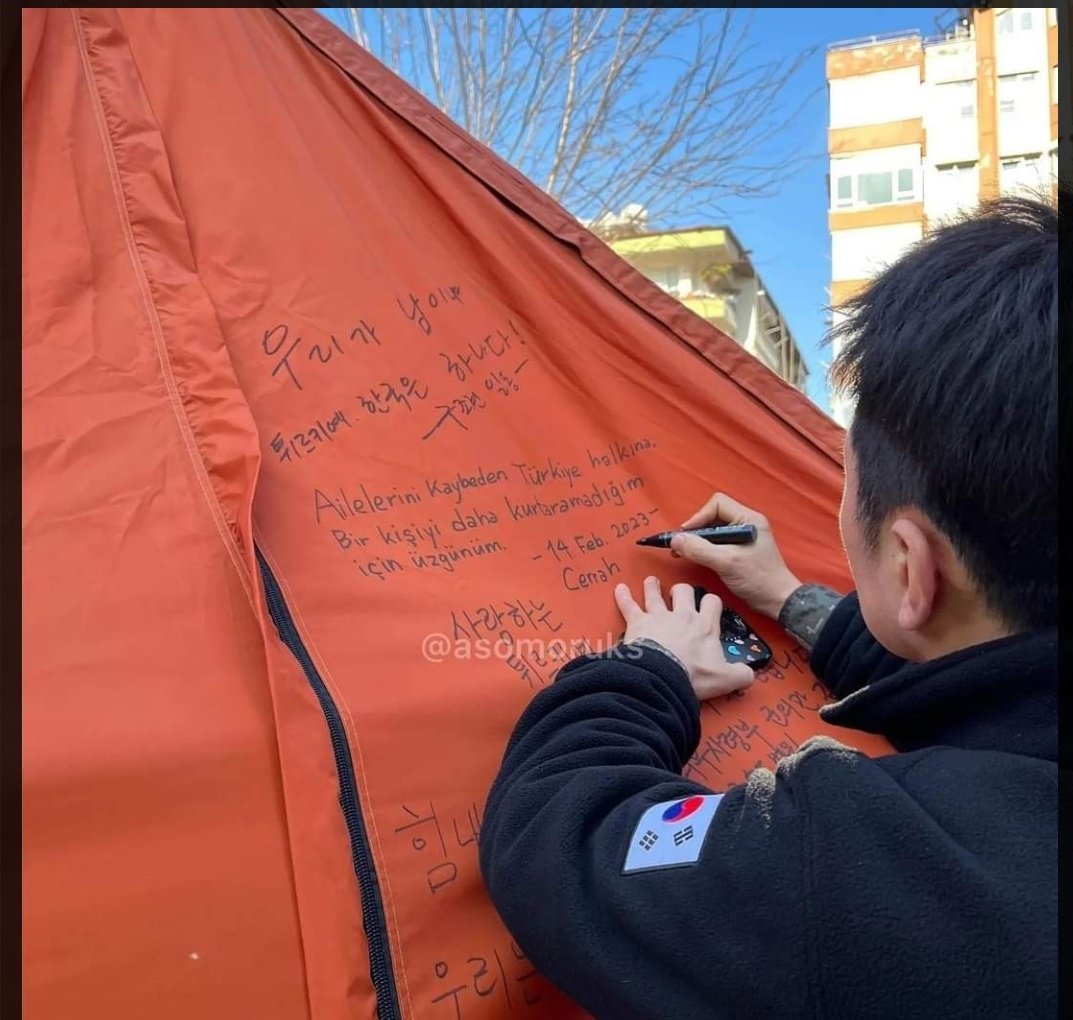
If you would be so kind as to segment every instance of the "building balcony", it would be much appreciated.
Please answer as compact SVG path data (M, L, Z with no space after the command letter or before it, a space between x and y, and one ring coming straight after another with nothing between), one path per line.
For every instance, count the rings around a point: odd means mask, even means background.
M732 303L725 296L693 294L680 297L681 301L692 311L732 337L736 336L736 314Z
M610 238L607 242L611 248L653 283L777 372L794 386L803 389L807 371L797 348L758 276L745 249L729 227L704 226L663 231L647 231ZM764 335L758 342L760 316L779 321L782 345L776 350Z
M723 260L733 263L739 259L740 251L726 230L715 228L705 228L670 232L643 234L636 236L617 239L611 244L615 251L633 263L639 256L704 251L707 257L714 261Z

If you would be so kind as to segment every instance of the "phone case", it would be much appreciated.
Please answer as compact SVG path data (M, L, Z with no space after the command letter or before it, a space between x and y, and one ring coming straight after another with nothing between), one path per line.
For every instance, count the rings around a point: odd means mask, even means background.
M727 660L731 662L743 662L754 669L761 669L772 659L771 650L744 618L737 612L724 606L721 616L720 627L720 638ZM704 595L708 593L703 587L694 586L696 604L698 608Z

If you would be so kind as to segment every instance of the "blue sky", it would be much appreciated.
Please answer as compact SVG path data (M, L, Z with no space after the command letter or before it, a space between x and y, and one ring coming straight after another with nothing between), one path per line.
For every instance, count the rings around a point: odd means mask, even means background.
M742 203L728 202L729 222L747 249L803 352L810 371L809 394L825 411L830 409L825 373L830 354L821 344L826 327L826 288L830 280L830 244L827 230L826 153L828 110L826 88L820 88L787 138L788 147L797 146L820 155L788 177L776 198ZM821 47L803 70L801 82L806 91L824 85L826 44L889 32L919 30L926 36L936 33L935 18L950 8L788 8L757 10L756 29L789 57L811 46Z
M826 143L828 109L824 75L826 46L830 43L890 32L917 30L928 36L936 31L936 18L951 8L780 8L756 10L753 37L770 54L785 54L788 60L810 47L819 47L797 79L804 94L816 92L786 136L786 151L798 149L815 157L791 170L775 198L725 202L727 221L743 243L793 332L810 370L808 393L825 411L830 409L825 373L829 355L821 344L826 327L827 288L830 277L830 248L827 230ZM342 8L320 8L343 27Z

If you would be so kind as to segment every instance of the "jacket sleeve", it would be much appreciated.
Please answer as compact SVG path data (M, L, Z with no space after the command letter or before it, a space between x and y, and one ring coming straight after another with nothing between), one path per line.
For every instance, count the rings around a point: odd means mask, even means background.
M810 665L815 675L831 692L836 698L840 699L904 666L907 661L888 652L875 638L868 629L861 612L857 592L851 592L838 603L820 632L810 655Z
M805 583L798 586L785 601L778 616L778 624L790 634L805 648L811 651L821 630L843 597L833 589L819 584Z
M804 875L808 859L806 812L793 787L758 769L746 785L727 790L702 838L699 858L692 864L623 872L642 815L654 804L713 792L679 775L699 740L699 707L684 670L658 651L647 649L630 658L586 656L564 667L555 683L532 700L513 733L487 803L480 841L481 867L490 895L508 928L540 972L599 1020L639 1020L802 1015L808 992Z

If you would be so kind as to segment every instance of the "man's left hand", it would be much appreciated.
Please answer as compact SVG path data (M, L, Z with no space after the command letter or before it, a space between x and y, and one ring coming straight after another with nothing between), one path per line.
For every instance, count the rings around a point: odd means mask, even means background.
M644 608L635 601L627 585L619 584L615 590L616 603L626 623L624 643L646 638L657 643L678 658L685 668L698 699L704 700L725 695L749 686L754 680L753 669L742 663L728 664L720 640L721 600L714 594L706 594L697 609L693 587L684 583L675 584L670 590L671 606L666 605L658 578L649 576L644 583Z

